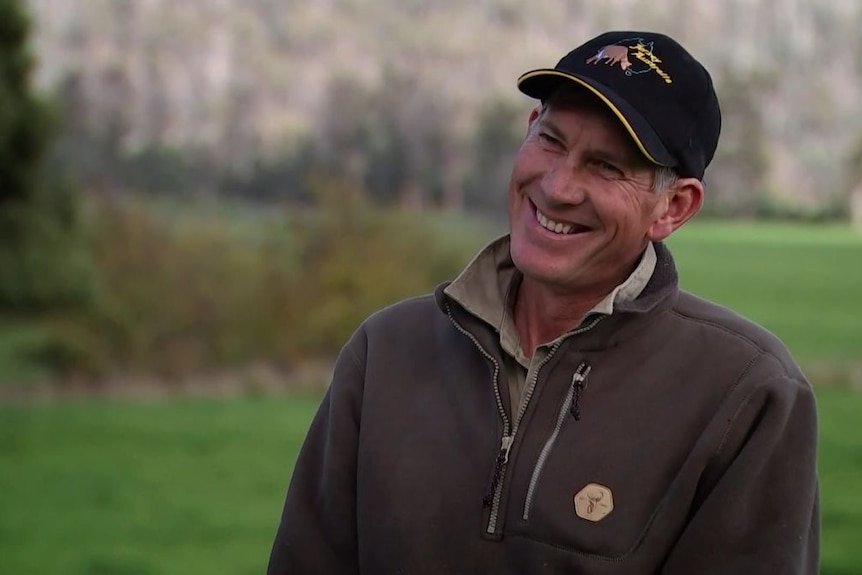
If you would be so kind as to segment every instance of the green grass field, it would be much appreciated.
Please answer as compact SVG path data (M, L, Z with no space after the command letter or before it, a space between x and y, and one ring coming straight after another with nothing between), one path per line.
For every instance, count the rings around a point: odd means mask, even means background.
M292 466L318 398L294 397L289 399L164 401L156 403L108 403L94 400L75 404L0 408L0 572L4 575L39 575L52 572L71 575L262 574Z
M263 574L286 486L298 449L318 400L313 396L232 400L177 400L135 404L94 401L55 405L0 408L0 573L6 575L40 575L48 572L76 575ZM824 390L820 395L822 430L823 574L844 575L862 572L862 551L857 542L862 529L862 436L855 432L862 405L862 394L839 390Z

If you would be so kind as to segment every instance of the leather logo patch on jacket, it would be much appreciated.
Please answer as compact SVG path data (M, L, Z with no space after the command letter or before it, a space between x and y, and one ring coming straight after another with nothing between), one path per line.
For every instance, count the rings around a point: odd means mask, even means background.
M613 496L611 491L608 487L595 483L590 483L580 490L574 497L575 512L580 518L595 522L598 522L611 513L614 507L613 502Z

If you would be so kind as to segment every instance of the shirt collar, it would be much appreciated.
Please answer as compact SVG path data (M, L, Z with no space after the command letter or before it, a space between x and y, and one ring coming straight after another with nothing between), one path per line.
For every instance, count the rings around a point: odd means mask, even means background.
M514 265L509 252L509 236L505 235L496 239L481 250L452 283L445 288L444 292L470 313L488 324L499 333L503 349L517 358L520 354L519 340L511 313L515 290L522 276ZM582 320L595 314L611 315L618 304L635 300L646 287L656 268L657 256L653 244L649 242L636 268L627 278L592 308Z

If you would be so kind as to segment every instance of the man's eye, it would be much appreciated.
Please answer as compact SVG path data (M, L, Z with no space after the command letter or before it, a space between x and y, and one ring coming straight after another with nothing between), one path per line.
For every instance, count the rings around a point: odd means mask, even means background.
M559 146L561 145L559 140L547 133L543 132L539 132L538 136L540 141L545 144L552 146Z
M609 162L602 160L596 160L595 165L604 173L616 175L622 175L623 171L615 165Z

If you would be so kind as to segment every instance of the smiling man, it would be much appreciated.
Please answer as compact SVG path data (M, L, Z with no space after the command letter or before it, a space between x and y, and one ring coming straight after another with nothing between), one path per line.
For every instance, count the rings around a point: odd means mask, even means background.
M430 295L398 303L367 319L342 350L329 388L297 462L270 560L269 574L569 573L638 574L818 573L819 515L816 467L816 410L812 389L784 346L770 333L733 312L680 290L673 258L662 241L697 213L704 199L702 179L719 140L720 110L709 74L685 49L667 36L646 32L609 32L574 49L553 68L535 70L520 77L519 89L538 100L513 169L509 192L510 233L485 247L457 278Z

